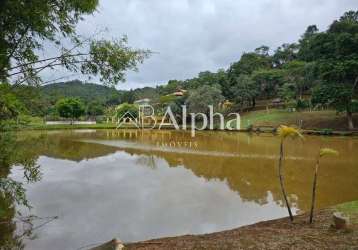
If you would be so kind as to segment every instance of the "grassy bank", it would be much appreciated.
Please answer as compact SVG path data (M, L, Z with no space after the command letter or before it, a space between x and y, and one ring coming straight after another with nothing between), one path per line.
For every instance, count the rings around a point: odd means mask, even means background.
M258 111L250 112L242 114L242 127L246 127L250 124L258 127L263 126L269 126L276 127L281 124L292 125L301 125L303 129L329 129L333 130L344 131L348 130L347 121L345 114L338 114L334 111L329 110L323 111L316 111L308 112L310 111L296 112L289 112L285 110L272 109L268 111ZM358 124L358 115L354 115L354 121L357 126Z
M316 111L310 112L306 111L302 112L289 112L285 110L274 109L267 111L255 111L241 114L241 128L245 129L250 126L257 127L276 127L282 124L289 125L293 125L297 126L301 125L302 129L308 130L347 131L347 122L344 114L338 114L334 111ZM86 125L80 125L76 124L72 125L47 125L43 123L41 119L34 119L27 124L19 125L12 127L16 130L22 130L26 129L33 130L46 130L69 129L113 129L117 127L117 125L113 123L102 123ZM354 122L358 125L358 114L354 116Z
M351 218L358 218L358 202L349 202L333 207L321 210L316 213L314 224L308 224L309 214L297 215L293 223L289 222L289 218L285 218L257 223L252 225L246 226L231 230L216 233L201 235L189 235L151 240L142 242L127 244L125 249L157 250L168 249L188 250L191 249L357 249L358 243L358 227L357 220L351 220L352 224L349 230L336 230L331 227L333 213L338 210L343 212Z

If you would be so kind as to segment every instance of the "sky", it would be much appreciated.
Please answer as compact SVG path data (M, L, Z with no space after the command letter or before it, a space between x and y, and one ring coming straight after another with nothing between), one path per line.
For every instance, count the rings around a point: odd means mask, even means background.
M119 83L118 89L132 89L147 86L154 86L165 83L171 79L183 80L194 77L200 72L208 70L215 72L221 68L228 68L231 63L239 60L243 52L249 52L262 45L267 45L273 50L284 43L296 42L305 30L308 25L316 24L321 31L325 30L333 20L338 19L345 11L358 9L358 0L99 0L99 6L97 12L87 17L78 26L78 32L85 36L92 36L97 30L108 30L100 35L107 39L118 38L124 35L128 35L129 45L136 48L149 49L156 52L139 67L139 72L127 72L126 83ZM88 79L80 75L72 75L59 70L54 72L45 72L44 78L48 80L68 75L68 79ZM95 77L91 82L100 83Z

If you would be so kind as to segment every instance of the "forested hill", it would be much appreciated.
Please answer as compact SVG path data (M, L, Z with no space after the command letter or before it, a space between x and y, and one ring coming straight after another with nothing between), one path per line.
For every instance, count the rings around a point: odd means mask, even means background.
M73 80L75 81L62 82L45 85L41 87L41 92L44 97L49 98L53 100L57 100L61 98L72 97L79 98L85 102L90 102L97 101L102 103L106 103L113 99L119 99L120 94L121 92L113 88L102 85L90 83L85 83L78 80Z

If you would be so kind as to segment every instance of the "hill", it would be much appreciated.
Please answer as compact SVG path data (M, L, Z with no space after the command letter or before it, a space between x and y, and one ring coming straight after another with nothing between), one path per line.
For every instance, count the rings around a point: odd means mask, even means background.
M72 81L55 83L41 86L40 90L43 97L49 99L53 101L57 100L61 98L72 97L80 98L86 103L92 102L96 101L104 104L107 103L119 103L120 99L121 92L112 87L105 86L91 83L85 83L78 80L74 80Z

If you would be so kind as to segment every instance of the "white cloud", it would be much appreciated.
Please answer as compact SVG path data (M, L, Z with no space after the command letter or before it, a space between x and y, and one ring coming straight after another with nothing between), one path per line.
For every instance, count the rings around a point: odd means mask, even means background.
M356 0L230 0L145 0L101 0L98 12L81 23L78 30L82 34L89 36L97 29L109 28L105 38L119 37L124 34L128 35L130 44L134 47L147 48L159 53L154 55L141 66L138 73L128 73L127 82L119 86L126 89L147 86L154 86L172 79L182 79L191 78L201 71L208 70L215 71L220 68L227 67L233 62L238 60L243 51L250 51L264 44L274 48L286 42L295 42L305 30L308 25L317 24L321 30L326 29L329 24L348 10L357 9L358 5ZM56 77L48 74L46 76ZM56 76L62 74L58 72Z

